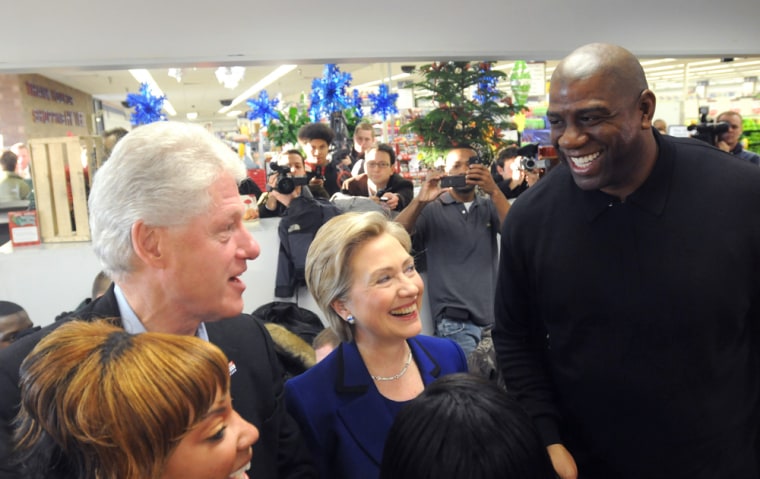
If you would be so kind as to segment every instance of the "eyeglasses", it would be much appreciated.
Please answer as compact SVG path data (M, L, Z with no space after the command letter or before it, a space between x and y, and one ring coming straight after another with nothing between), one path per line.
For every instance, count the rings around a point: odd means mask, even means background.
M390 163L384 162L366 162L365 165L366 168L380 168L382 169L390 167Z

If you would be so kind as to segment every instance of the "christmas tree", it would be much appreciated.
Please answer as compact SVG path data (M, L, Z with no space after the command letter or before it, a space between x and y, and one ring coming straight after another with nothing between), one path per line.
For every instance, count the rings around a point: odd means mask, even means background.
M511 116L527 108L521 105L514 105L511 99L495 86L507 76L504 72L492 69L493 62L446 62L423 65L419 70L424 79L414 84L415 90L428 92L417 99L432 101L434 108L425 115L414 119L402 127L402 132L416 133L421 139L420 149L425 157L422 161L429 162L442 155L450 148L463 145L469 145L476 149L486 164L490 163L498 150L509 144L502 136L503 131L515 128L510 120Z

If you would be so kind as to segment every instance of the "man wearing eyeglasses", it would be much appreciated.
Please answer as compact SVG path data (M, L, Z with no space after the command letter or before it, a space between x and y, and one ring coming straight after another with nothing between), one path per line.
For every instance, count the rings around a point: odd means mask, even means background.
M361 196L368 197L392 211L400 211L411 202L413 195L413 184L395 172L395 152L391 146L386 144L378 144L367 151L365 158L365 165L366 173L347 180L343 183L342 192L352 196Z

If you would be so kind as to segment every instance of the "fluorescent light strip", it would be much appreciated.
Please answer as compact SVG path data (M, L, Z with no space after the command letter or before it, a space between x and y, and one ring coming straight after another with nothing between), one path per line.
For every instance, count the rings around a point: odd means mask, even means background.
M369 82L352 87L352 89L361 90L371 88L369 87L377 86L386 81L386 79L381 79L383 80L378 80ZM390 77L390 81L396 80L408 77L412 75L408 73L403 73L395 75Z
M728 68L729 69L735 70L743 67L755 65L760 63L760 61L753 61L749 62L743 62L739 63L731 62L727 62L716 65L706 67L690 68L690 71L694 72L697 71L701 72L719 70Z
M297 68L297 65L282 65L249 88L233 100L231 104L222 108L217 112L220 114L224 114L228 112L237 105L247 100L260 91L287 74Z
M658 59L643 61L640 62L641 65L646 67L647 66L653 65L666 62L671 62L676 60L673 58L664 58L662 59Z
M504 64L501 65L495 66L491 69L496 70L504 70L513 68L514 64L514 62L510 63Z
M720 62L720 59L710 59L708 60L701 61L695 62L689 62L689 66L691 67L704 65L708 65L718 63Z
M133 70L129 70L130 73L140 84L147 83L152 94L156 96L161 96L165 95L150 73L144 69L135 69ZM163 108L170 116L176 116L177 112L168 100L169 99L164 99Z
M684 64L680 63L682 64L677 64L665 66L646 68L644 69L646 74L649 74L653 72L662 72L671 70L674 71L683 71Z

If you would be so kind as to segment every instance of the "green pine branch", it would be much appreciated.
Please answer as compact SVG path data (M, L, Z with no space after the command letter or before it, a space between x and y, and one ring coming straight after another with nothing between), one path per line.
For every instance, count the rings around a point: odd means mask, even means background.
M496 90L497 101L490 100L482 104L472 99L471 91L476 90L484 79L489 78L498 81L506 77L504 72L491 69L493 62L448 62L425 65L418 70L424 78L414 85L416 91L423 91L420 99L432 101L436 107L424 116L414 119L402 127L402 132L416 134L421 138L421 151L434 152L435 158L427 157L426 160L434 160L440 152L453 147L468 144L476 147L486 162L490 163L497 151L506 146L507 142L501 136L501 132L514 128L514 124L510 121L511 116L527 108L514 105L504 92Z

